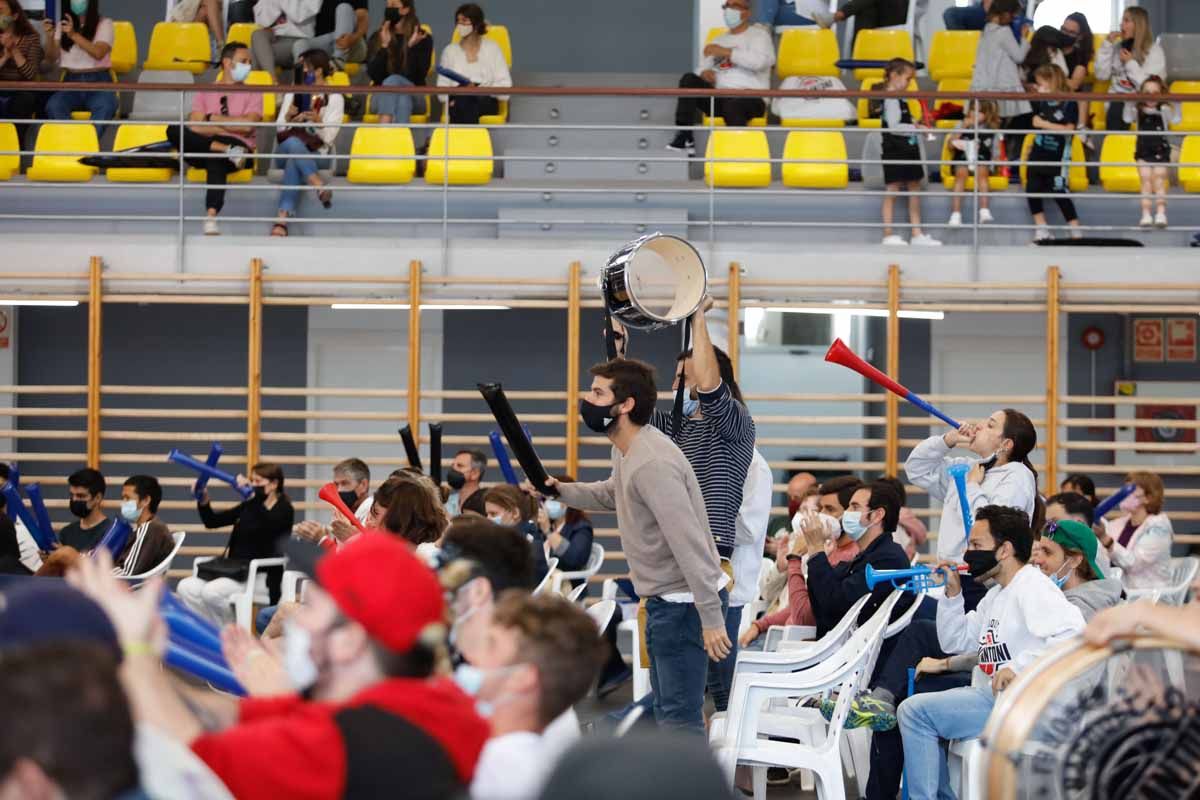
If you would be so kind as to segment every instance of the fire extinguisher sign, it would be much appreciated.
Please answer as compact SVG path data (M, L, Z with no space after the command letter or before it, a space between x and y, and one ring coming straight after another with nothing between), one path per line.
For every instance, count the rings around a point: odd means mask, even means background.
M1197 319L1193 317L1173 317L1167 319L1167 348L1166 360L1173 362L1194 362L1197 357Z

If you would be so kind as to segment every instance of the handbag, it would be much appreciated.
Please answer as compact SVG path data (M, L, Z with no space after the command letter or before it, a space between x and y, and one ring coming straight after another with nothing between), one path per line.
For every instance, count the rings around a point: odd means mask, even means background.
M237 582L245 582L248 577L249 565L245 560L221 556L197 565L196 575L202 580L209 581L221 578L227 578Z

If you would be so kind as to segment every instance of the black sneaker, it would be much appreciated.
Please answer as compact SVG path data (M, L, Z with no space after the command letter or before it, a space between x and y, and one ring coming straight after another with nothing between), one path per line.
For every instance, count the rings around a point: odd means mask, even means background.
M791 780L791 770L781 767L768 767L767 772L767 784L775 786L786 785L790 784Z
M695 148L694 139L688 133L680 132L674 138L666 147L666 149L680 152L684 152L691 156L695 156Z

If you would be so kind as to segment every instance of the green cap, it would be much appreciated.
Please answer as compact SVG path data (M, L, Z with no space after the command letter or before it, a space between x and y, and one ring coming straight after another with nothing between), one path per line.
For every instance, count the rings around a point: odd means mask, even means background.
M1103 579L1105 576L1096 561L1099 543L1094 533L1087 525L1074 520L1062 520L1057 522L1055 528L1048 538L1062 547L1082 551L1087 561L1098 578Z

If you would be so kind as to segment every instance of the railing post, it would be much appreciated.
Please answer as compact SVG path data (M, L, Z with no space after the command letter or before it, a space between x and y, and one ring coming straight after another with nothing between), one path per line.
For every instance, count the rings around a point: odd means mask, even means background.
M577 261L570 264L568 283L567 330L566 431L566 473L577 478L579 473L579 417L577 407L580 376L581 293L581 264Z
M261 446L261 399L262 377L262 330L263 284L262 279L263 263L261 259L255 258L250 263L248 338L247 420L246 451L246 474L259 461Z
M1047 310L1046 353L1046 453L1045 484L1048 492L1055 492L1057 485L1059 386L1060 320L1060 288L1061 272L1057 266L1051 266L1047 270L1046 306Z
M407 420L415 442L419 447L420 441L420 385L421 337L420 314L422 262L418 260L411 260L409 266L409 293L408 364L408 383Z
M728 315L727 319L728 335L728 353L735 377L739 376L740 344L740 283L741 267L739 262L731 262L729 266L728 287Z
M888 313L886 331L886 369L888 376L899 381L900 328L899 324L900 268L896 263L888 266ZM885 403L886 414L885 437L885 474L889 477L896 477L898 470L899 432L899 398L891 392L885 392Z
M86 455L87 464L94 469L100 469L102 341L102 276L103 262L100 257L92 256L89 262L88 351L87 372L87 418Z

